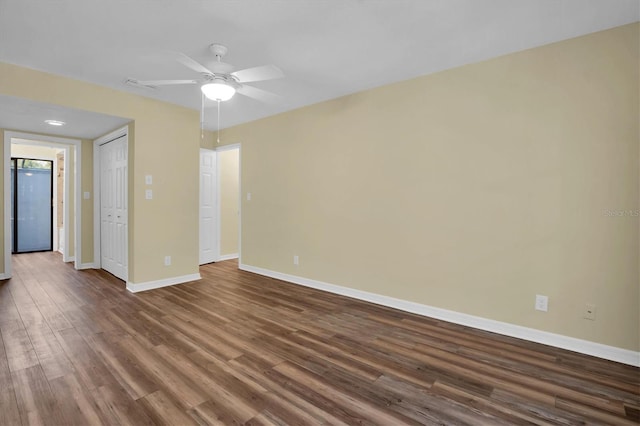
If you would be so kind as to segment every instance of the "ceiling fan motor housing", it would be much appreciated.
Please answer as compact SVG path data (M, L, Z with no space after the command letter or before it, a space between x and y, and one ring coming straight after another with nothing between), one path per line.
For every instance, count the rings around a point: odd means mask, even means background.
M220 44L214 43L209 46L210 51L216 56L220 58L223 58L228 52L228 48L225 46Z

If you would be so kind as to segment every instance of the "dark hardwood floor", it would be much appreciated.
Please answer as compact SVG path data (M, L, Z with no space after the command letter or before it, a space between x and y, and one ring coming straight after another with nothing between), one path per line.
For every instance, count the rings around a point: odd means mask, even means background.
M14 278L0 283L0 425L130 424L135 425L244 424L259 425L370 424L389 425L412 424L480 425L553 424L638 424L640 417L640 369L426 318L239 271L234 260L201 267L202 281L136 294L127 293L123 282L102 271L76 271L54 252L13 256Z

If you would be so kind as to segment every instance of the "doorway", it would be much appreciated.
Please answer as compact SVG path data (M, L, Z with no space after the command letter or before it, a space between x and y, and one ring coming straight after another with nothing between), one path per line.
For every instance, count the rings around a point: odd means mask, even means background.
M11 183L11 157L30 158L36 158L40 160L53 160L55 169L55 154L48 158L40 158L38 153L26 152L28 147L47 147L56 152L63 152L67 165L64 169L64 179L63 212L65 249L62 258L64 262L74 262L75 269L83 269L92 266L81 263L81 245L82 237L81 233L80 196L80 183L81 171L82 147L81 140L5 130L4 135L3 160L4 192L4 221L3 225L4 233L4 270L0 275L0 279L9 279L12 275L11 270L13 246L12 237L13 233L11 219L12 214ZM12 153L14 146L24 146L23 152ZM53 246L55 249L57 242L57 237L55 232L53 238Z
M24 158L11 158L11 220L12 242L12 253L23 253L53 250L53 161Z
M217 187L218 223L217 238L218 260L227 260L239 258L240 248L240 224L241 220L240 209L240 196L241 192L240 183L240 144L234 144L216 148L217 160Z
M240 252L240 223L241 219L240 208L240 144L235 144L217 148L216 150L200 149L200 189L199 248L199 265L208 263L239 258Z

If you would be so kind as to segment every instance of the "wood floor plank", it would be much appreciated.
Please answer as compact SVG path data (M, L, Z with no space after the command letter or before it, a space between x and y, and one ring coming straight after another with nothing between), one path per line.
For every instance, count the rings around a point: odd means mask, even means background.
M83 385L88 389L93 389L97 387L111 383L115 380L106 368L104 363L86 343L74 327L54 333L57 339L74 368L77 376Z
M102 423L96 404L92 399L89 390L84 387L79 381L75 374L69 374L49 381L51 388L59 404L60 409L65 417L69 420L69 424L81 426L84 425L96 425Z
M178 370L161 358L151 349L137 342L135 338L130 338L121 340L118 346L122 350L130 357L139 360L140 366L147 375L153 378L156 384L160 385L164 391L172 395L175 400L185 409L191 408L204 402L208 399L207 393L193 381L197 378L188 378Z
M185 411L175 403L171 397L165 394L161 389L145 396L138 400L138 404L143 408L150 419L157 425L163 426L164 425L168 426L181 425L181 426L196 425L197 423L191 416L187 415Z
M74 369L72 364L65 353L48 324L44 323L36 326L29 327L27 331L37 357L42 368L48 380L63 376L72 373Z
M297 392L288 383L279 381L274 381L272 377L271 365L265 364L264 360L256 357L251 354L247 354L230 361L229 364L239 369L266 388L270 389L269 393L265 394L265 398L272 402L267 410L272 411L281 417L290 418L288 417L305 419L305 421L300 423L296 421L291 424L333 424L331 425L348 424L339 418L340 412L328 412L321 407L308 401L308 395L303 395ZM274 406L273 401L279 401Z
M130 397L135 400L158 390L158 386L147 376L137 364L135 359L124 357L122 353L116 350L112 344L102 335L94 335L87 338L87 343L102 360L107 368L118 382L127 392Z
M236 379L240 381L252 391L257 394L263 394L268 392L270 390L261 385L241 368L234 368L231 364L219 359L211 354L202 350L198 350L189 354L188 356L194 363L212 373L217 375L223 372L232 376Z
M61 425L70 423L59 408L58 402L51 390L48 382L40 365L13 372L11 376L16 394L16 397L22 423L26 425L35 425L56 424Z
M2 387L0 389L0 424L5 425L20 425L22 423L14 389L14 384L12 383L11 374L0 373L0 383L2 383Z
M352 421L358 421L366 420L373 423L380 422L384 424L398 424L396 423L411 424L410 420L404 416L396 415L385 410L367 403L367 402L327 384L322 378L309 371L288 362L284 362L274 367L274 369L292 380L300 383L308 388L313 389L320 394L331 395L331 399L353 413Z
M154 425L153 421L137 403L129 398L125 392L116 384L108 384L89 390L98 407L102 424L139 426Z
M206 371L184 355L168 347L160 346L155 350L172 368L179 369L192 379L202 389L207 389L209 398L203 405L199 404L200 408L194 407L196 412L210 406L225 407L226 415L243 423L256 415L264 407L264 399L261 393L254 390L251 386L247 386L243 381L220 369L216 371L214 366L210 365ZM205 373L213 370L212 376Z
M55 252L14 255L14 278L0 283L0 425L225 424L269 425L364 424L397 425L403 424L520 425L637 424L640 419L640 369L559 349L498 335L240 271L235 260L201 266L201 281L134 294L127 291L123 282L101 270L76 271Z
M21 424L20 414L17 403L16 396L7 358L0 330L0 425L16 425Z
M0 330L2 334L7 361L10 371L14 372L23 369L33 367L39 365L39 361L27 332L21 320L15 320L5 323L0 326Z

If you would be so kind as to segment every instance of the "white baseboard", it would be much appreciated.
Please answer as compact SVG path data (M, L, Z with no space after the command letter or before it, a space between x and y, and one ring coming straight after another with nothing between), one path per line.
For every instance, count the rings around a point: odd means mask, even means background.
M67 263L72 262L76 261L75 260L75 256L66 257L65 258L63 254L63 262Z
M200 273L193 274L180 276L160 280L138 283L134 283L127 281L126 286L127 290L133 293L155 289L178 284L200 280L201 278Z
M94 263L82 263L81 265L80 263L76 269L80 270L87 269L95 269L95 267Z
M293 283L373 303L432 318L438 319L495 333L556 347L626 364L640 367L640 352L633 351L539 330L457 312L358 290L301 277L282 273L240 263L239 269L250 272Z
M11 278L11 275L9 274L4 273L0 273L0 280L6 280Z
M236 259L239 257L238 253L234 253L234 254L221 255L217 261L222 261Z

